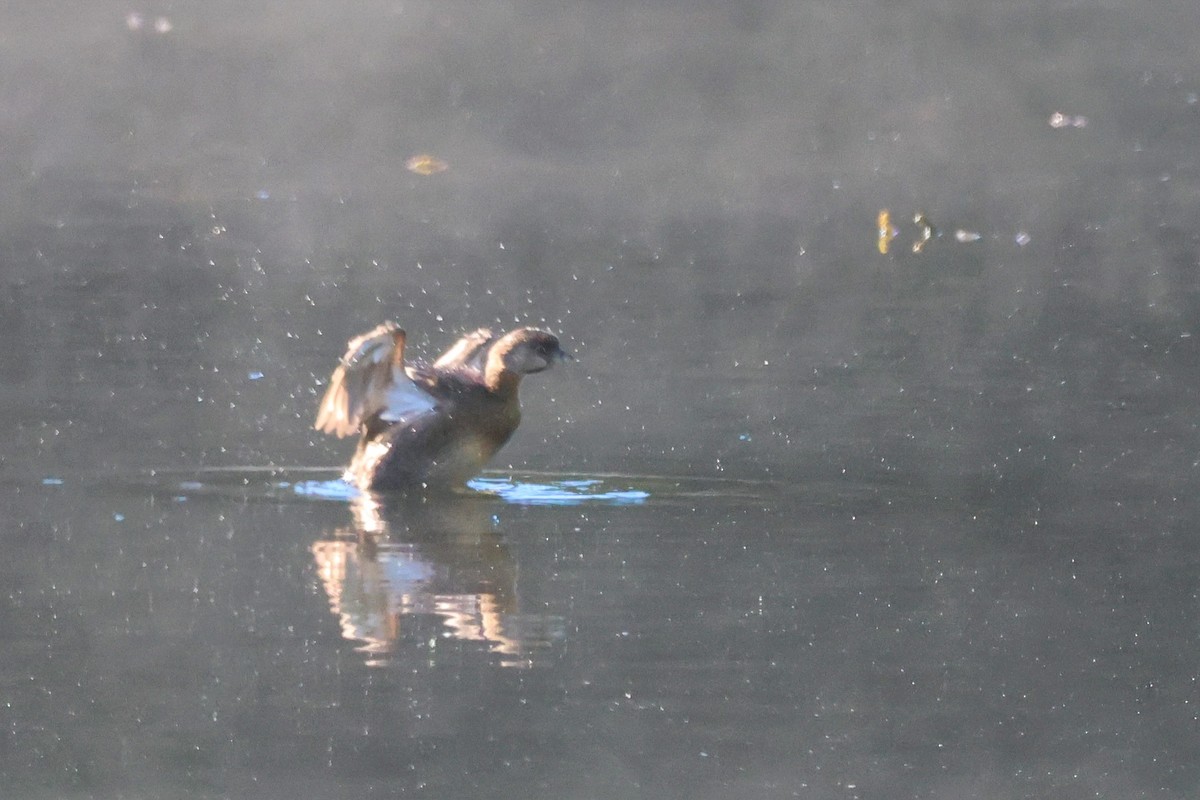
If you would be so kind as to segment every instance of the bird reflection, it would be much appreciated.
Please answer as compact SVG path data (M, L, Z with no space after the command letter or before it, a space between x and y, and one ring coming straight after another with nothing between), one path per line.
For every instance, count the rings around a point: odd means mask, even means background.
M344 638L358 642L369 666L384 666L416 649L428 649L419 655L435 660L438 639L479 642L505 666L529 666L536 652L562 636L562 621L550 616L521 614L517 591L518 565L491 527L486 505L465 497L438 503L398 503L364 495L353 500L354 525L333 530L328 538L312 544L312 556Z

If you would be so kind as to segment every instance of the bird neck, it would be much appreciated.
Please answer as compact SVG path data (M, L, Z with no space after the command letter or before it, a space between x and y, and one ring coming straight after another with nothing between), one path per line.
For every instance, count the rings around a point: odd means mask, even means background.
M487 390L492 394L502 399L509 399L517 396L521 375L507 368L501 359L494 355L489 358L484 377Z

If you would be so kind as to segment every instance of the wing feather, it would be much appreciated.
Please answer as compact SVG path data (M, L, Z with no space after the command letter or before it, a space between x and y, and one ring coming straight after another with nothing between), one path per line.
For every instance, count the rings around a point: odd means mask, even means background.
M496 340L495 334L488 328L480 328L463 336L453 345L444 352L433 364L434 369L445 370L466 367L482 370L487 348Z
M346 352L331 377L328 388L321 402L314 426L317 430L343 437L357 433L364 420L377 413L390 422L432 407L432 399L411 381L404 371L403 362L405 333L395 322L386 322L367 332L350 340Z

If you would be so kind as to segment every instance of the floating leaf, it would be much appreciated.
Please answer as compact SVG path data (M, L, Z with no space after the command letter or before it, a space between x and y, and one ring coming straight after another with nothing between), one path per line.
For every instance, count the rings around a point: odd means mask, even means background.
M425 176L436 174L447 170L449 165L444 161L436 157L429 154L419 154L407 160L405 165L408 170L417 174Z
M878 237L877 242L878 249L881 254L887 254L892 240L898 236L899 232L891 223L890 218L890 213L888 209L883 209L878 213L877 220Z

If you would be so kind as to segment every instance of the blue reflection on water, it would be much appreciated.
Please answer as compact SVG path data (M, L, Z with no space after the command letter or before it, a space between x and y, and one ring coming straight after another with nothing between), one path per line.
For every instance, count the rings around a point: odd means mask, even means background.
M603 491L603 481L593 478L581 478L542 483L522 481L506 477L478 477L468 482L467 486L474 491L498 497L508 503L519 505L575 505L596 503L609 504L640 504L650 497L649 492L633 489ZM340 479L328 480L311 480L297 482L290 487L296 494L317 499L347 502L362 496L360 491Z
M290 487L296 494L317 499L348 502L361 496L361 492L351 485L340 479L330 480L307 480L297 482Z
M564 480L551 483L536 483L516 481L508 478L490 478L480 477L467 482L468 487L477 491L496 495L507 502L520 505L575 505L589 503L622 504L640 504L649 497L649 493L641 490L599 491L604 482L597 479L586 479Z

